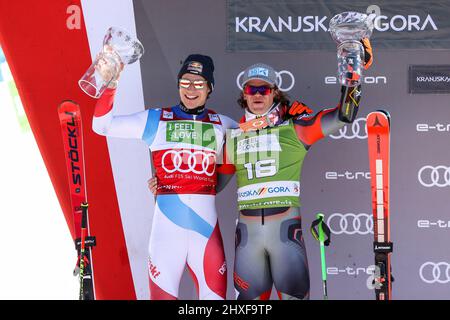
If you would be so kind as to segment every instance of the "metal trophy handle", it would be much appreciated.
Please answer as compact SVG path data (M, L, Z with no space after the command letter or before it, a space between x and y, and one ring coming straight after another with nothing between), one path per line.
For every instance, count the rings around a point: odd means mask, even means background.
M343 12L333 17L330 21L329 28L331 36L338 45L337 49L338 69L338 76L339 82L343 85L351 87L359 85L361 81L364 59L364 49L360 41L362 38L370 38L373 30L373 23L372 18L365 14L354 12Z
M104 37L102 51L98 53L95 59L78 83L81 89L88 95L94 98L99 98L110 83L117 78L121 71L124 64L131 64L140 59L144 52L144 48L139 40L131 36L125 30L115 27L110 27Z

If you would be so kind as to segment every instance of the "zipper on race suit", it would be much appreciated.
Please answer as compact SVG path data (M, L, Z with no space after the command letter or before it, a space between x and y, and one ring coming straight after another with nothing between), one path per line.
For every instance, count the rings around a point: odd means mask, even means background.
M261 223L263 226L265 221L264 216L264 208L262 208L261 211ZM258 128L256 131L256 136L259 136L260 135L260 131ZM259 161L260 160L259 157L259 153L257 153L257 159L255 160Z

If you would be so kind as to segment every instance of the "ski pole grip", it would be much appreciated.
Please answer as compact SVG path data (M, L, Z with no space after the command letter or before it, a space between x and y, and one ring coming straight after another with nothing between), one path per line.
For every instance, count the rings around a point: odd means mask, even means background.
M318 220L314 220L312 223L311 227L310 228L311 233L314 238L318 241L320 241L319 236L319 234L317 230L316 231L316 226L318 225L320 221Z
M87 226L87 216L88 204L87 202L83 202L82 204L81 202L82 215L81 228L86 228Z
M323 242L325 246L329 246L329 245L331 241L331 232L329 228L324 221L324 216L322 213L318 213L316 216L317 219L313 221L310 229L313 236L317 241L322 242ZM316 230L317 225L319 230ZM326 235L326 240L325 238Z

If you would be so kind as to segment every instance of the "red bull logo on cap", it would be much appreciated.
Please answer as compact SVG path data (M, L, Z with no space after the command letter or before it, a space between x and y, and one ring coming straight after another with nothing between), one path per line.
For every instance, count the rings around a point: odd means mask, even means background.
M193 61L192 63L191 61L187 67L187 70L190 71L199 72L197 73L202 73L203 69L203 65L199 62Z

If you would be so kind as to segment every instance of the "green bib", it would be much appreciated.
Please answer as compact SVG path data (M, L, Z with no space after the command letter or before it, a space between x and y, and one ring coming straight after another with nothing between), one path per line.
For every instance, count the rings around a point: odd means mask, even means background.
M291 119L278 126L256 131L244 132L239 129L230 130L227 135L227 153L229 161L235 165L238 185L238 210L283 207L299 207L300 183L300 176L302 164L307 151L298 138Z

